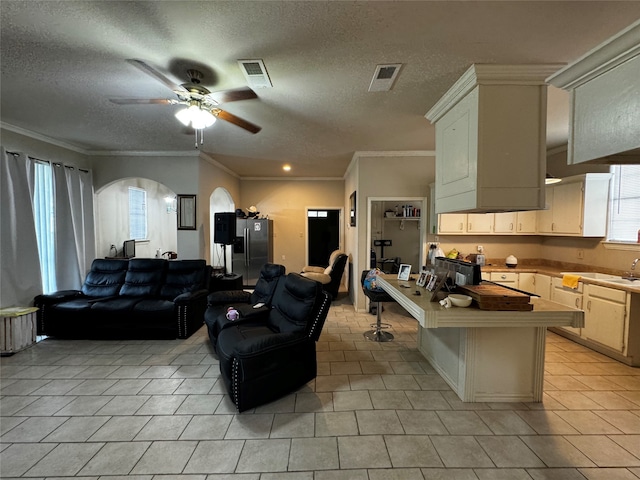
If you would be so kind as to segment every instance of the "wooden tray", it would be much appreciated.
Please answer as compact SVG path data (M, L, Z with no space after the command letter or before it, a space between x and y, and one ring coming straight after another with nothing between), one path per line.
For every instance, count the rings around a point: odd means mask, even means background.
M534 308L530 301L530 296L499 285L484 282L479 285L470 285L458 286L457 289L460 293L468 295L472 297L479 309L486 310L495 310L530 311Z

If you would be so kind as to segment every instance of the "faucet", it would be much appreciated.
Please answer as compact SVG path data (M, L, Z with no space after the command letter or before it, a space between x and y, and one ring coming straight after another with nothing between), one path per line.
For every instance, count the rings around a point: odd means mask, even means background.
M639 277L634 276L634 271L636 266L640 260L640 258L635 258L631 265L630 271L628 272L626 277L622 277L628 280L635 280Z

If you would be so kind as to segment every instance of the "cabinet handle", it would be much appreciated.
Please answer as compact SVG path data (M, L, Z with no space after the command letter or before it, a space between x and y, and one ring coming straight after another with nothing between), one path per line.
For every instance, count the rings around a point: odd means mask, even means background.
M468 223L468 230L471 231L472 231L472 224L470 223Z
M519 222L517 231L521 231L522 229L522 224L520 223Z
M461 221L459 228L460 231L462 231L464 227L464 225Z
M551 231L554 231L555 229L555 223L552 222L551 227Z
M501 279L506 280L507 276L506 278L506 275L502 274L504 275L501 275Z
M575 302L576 309L577 308L579 308L579 299L580 301L579 297L576 297Z
M591 301L590 299L587 303L587 308L590 312L591 308Z
M513 223L510 223L510 226L509 231L513 231L514 225Z

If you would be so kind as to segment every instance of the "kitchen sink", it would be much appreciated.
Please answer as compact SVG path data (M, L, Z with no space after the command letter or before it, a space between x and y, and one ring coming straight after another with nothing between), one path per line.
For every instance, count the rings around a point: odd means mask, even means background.
M587 278L601 280L607 280L605 281L614 280L622 280L619 276L608 274L593 272L560 272L564 275L566 274L569 275L576 275Z
M640 287L640 278L635 279L631 280L626 278L614 278L616 279L604 280L607 282L619 284L636 286Z

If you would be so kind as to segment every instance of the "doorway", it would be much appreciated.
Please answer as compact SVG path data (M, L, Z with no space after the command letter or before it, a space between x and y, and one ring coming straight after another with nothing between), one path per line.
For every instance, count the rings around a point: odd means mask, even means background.
M340 209L314 209L308 208L307 213L307 265L321 266L326 267L328 264L330 254L335 250L340 248Z

